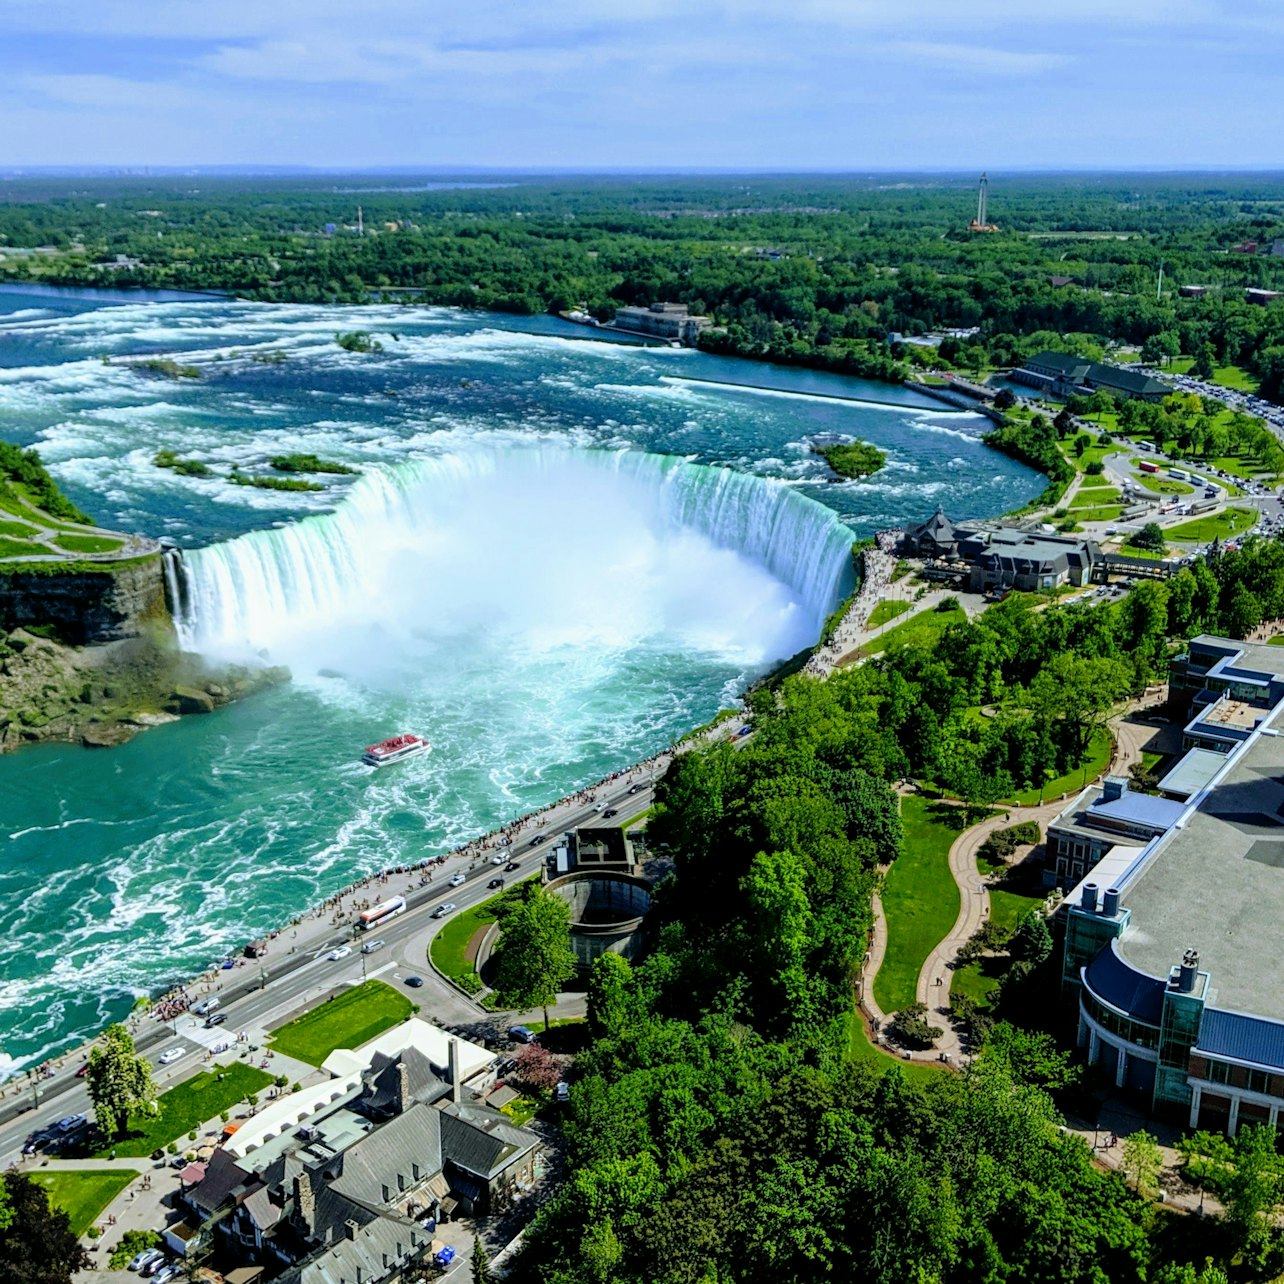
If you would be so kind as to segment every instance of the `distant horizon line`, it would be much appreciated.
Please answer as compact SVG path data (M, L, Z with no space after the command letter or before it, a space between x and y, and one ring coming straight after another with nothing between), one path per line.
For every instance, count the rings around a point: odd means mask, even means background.
M0 164L0 179L31 177L65 177L69 178L217 176L240 177L302 176L313 177L381 176L389 177L443 176L624 177L704 176L857 177L977 176L983 171L1000 175L1137 175L1157 176L1284 175L1284 159L1273 165L1118 166L1070 165L1051 167L1040 165L924 165L916 167L869 166L851 167L825 166L648 166L448 165L444 164L363 166L282 164L188 164L44 165Z

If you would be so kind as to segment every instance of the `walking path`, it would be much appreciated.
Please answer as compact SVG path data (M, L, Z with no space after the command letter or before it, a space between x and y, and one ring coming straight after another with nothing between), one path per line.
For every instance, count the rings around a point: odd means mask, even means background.
M876 546L862 553L863 572L860 585L847 610L826 643L816 648L802 671L810 676L824 678L836 668L840 661L858 645L858 640L866 631L867 620L889 586L897 561L894 549L902 533L898 530L880 532L875 536Z

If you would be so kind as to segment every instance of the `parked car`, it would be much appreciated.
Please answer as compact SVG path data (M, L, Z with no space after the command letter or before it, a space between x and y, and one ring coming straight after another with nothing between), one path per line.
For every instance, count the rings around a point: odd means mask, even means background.
M134 1257L128 1264L128 1270L133 1271L139 1271L156 1260L163 1260L165 1255L161 1250L154 1248L145 1249Z
M339 961L350 956L352 952L351 947L346 945L342 945L330 951L324 956L330 961Z
M140 1273L145 1276L154 1277L165 1265L167 1261L167 1257L164 1253L160 1253L157 1257L141 1269Z
M365 955L371 954L385 947L386 943L383 939L377 939L363 944L360 952Z
M169 1065L181 1058L185 1055L187 1050L180 1046L171 1048L162 1054L158 1059L158 1063L162 1065Z
M70 1132L79 1127L87 1121L85 1114L81 1113L64 1117L58 1121L57 1125L58 1131L64 1134Z
M404 984L411 988L421 988L424 984L423 978L416 975L412 975L405 978Z
M182 1268L178 1263L172 1263L159 1270L152 1278L156 1284L167 1284L181 1274Z
M508 1028L507 1033L509 1038L518 1042L525 1044L530 1044L536 1042L536 1034L527 1027L520 1025L515 1025Z
M453 902L446 902L436 907L432 914L433 919L440 919L456 909L456 904Z
M466 881L466 877L463 872L459 872L450 878L448 885L454 887L462 885Z
M565 1081L561 1081L556 1085L555 1094L555 1098L558 1103L563 1104L569 1102L569 1085Z
M434 1256L433 1260L436 1266L440 1268L444 1268L450 1264L456 1256L456 1250L452 1247L448 1245L438 1251Z

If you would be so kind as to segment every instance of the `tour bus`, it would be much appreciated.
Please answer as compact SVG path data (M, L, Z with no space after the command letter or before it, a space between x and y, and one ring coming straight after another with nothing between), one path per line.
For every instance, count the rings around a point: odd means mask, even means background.
M360 914L360 925L363 930L370 930L377 927L403 912L406 907L405 897L397 896L374 906Z
M1188 475L1183 469L1173 467L1168 469L1168 475L1172 478L1183 482L1188 480Z
M1158 464L1152 461L1140 461L1138 465L1140 471L1151 473L1158 473L1160 469Z

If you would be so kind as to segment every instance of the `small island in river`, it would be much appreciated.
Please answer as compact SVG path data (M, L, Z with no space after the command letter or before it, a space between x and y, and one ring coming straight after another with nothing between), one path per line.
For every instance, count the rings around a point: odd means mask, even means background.
M884 452L870 443L861 441L814 443L812 449L824 459L840 478L857 479L869 476L880 470L886 462L886 456Z

